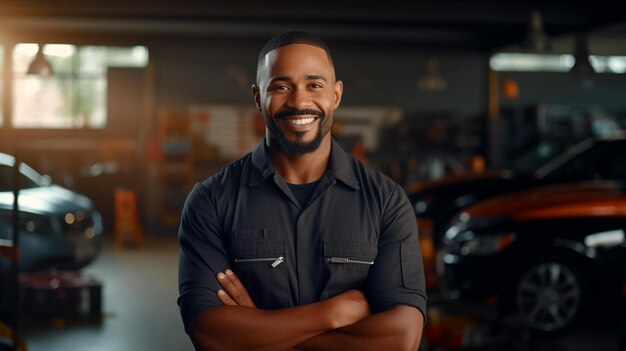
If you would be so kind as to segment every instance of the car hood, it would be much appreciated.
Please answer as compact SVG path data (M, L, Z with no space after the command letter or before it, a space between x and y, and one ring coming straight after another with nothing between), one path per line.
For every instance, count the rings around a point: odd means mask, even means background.
M525 190L488 199L469 207L464 210L470 218L491 217L506 217L523 220L587 216L626 216L626 196L622 182L599 182L589 181L573 183L554 185Z
M19 203L20 211L39 213L64 213L79 210L90 210L94 207L91 200L84 196L68 189L55 185L39 187L20 190L19 199ZM12 192L9 191L5 192L0 192L0 208L10 209L13 205L13 201L14 197Z

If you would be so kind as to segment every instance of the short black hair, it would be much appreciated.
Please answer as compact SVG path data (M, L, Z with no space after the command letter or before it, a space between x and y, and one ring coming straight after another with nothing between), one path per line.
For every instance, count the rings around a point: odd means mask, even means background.
M326 53L330 63L334 66L330 49L326 43L319 37L314 34L308 32L297 30L290 30L278 34L268 40L262 48L259 54L257 64L257 74L260 66L268 53L281 47L293 44L302 44L314 46L323 49Z

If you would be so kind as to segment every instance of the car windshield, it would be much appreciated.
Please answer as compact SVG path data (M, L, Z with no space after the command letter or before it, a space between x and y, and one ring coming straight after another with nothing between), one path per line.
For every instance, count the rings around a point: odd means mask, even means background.
M0 191L9 191L13 189L13 171L14 157L4 154L0 154ZM46 186L46 183L43 176L27 165L21 162L20 167L21 180L20 178L20 188L24 189L27 188L32 188Z
M553 141L542 141L518 157L513 160L509 169L516 173L521 174L531 175L538 169L547 164L561 154L567 149L567 144Z
M618 139L593 140L589 139L580 143L542 167L535 172L536 179L555 179L571 181L576 181L589 179L624 179L626 176L626 155L623 151L626 144L626 139Z

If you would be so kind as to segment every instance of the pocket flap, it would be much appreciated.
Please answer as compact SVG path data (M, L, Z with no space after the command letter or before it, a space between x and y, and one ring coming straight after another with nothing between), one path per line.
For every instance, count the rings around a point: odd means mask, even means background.
M284 256L285 252L285 244L284 239L241 239L232 241L232 253L235 258L260 257L264 257L276 255L280 256Z
M352 258L360 258L373 260L377 254L377 247L375 243L360 241L324 241L324 256L327 257L335 257L333 256Z

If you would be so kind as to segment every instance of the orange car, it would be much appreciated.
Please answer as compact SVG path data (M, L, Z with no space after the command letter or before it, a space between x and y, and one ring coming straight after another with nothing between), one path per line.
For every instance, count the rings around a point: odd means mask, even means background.
M593 180L622 180L626 175L626 136L617 133L615 136L587 139L568 149L567 144L544 141L528 152L512 162L511 168L504 170L493 170L480 173L457 174L434 180L413 183L406 185L405 189L414 207L421 233L432 236L436 248L440 244L442 237L454 214L466 207L491 197L539 186Z
M444 235L443 247L437 254L437 270L447 295L453 298L498 300L504 311L520 314L531 329L548 334L564 330L569 327L587 312L605 307L613 310L611 303L619 302L623 296L626 280L626 189L624 181L595 181L547 186L495 197L466 208L458 214Z

